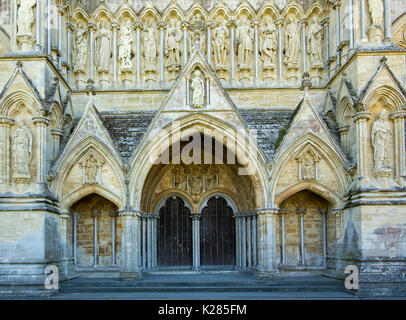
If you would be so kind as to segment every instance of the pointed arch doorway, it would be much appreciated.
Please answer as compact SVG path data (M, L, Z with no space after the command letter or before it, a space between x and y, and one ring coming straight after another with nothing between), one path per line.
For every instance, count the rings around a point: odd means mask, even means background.
M219 267L226 268L235 266L236 241L234 211L223 196L211 196L201 211L200 234L200 260L202 268L209 267Z
M192 221L190 217L191 213L184 200L177 196L172 196L167 198L159 210L158 235L157 243L158 247L158 268L171 268L175 267L180 268L190 268L192 265L193 248L192 243Z

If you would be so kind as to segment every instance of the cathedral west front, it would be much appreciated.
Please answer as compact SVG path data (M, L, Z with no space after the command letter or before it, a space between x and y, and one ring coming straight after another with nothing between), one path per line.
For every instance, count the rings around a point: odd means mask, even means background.
M260 279L320 275L345 280L349 265L359 273L358 295L398 295L406 293L406 204L405 129L406 107L406 6L402 0L167 0L163 1L109 0L1 0L0 11L0 292L42 293L46 266L56 266L61 282L80 276L97 276L139 281L145 274L170 270L200 273L209 270L247 271Z

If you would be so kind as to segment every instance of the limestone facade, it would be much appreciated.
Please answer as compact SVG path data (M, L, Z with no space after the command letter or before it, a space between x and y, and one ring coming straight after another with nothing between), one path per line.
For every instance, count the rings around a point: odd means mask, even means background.
M344 280L347 265L356 265L361 273L358 294L404 294L406 268L405 89L406 11L394 16L395 8L405 8L401 0L239 1L121 1L1 0L0 13L0 268L0 291L43 291L44 269L49 264L58 265L61 281L79 274L99 274L137 279L144 273L175 266L202 270L209 263L254 272L261 278L322 273ZM184 251L184 262L163 253L164 243L172 244L174 223L182 227ZM223 253L208 257L210 245L221 246L211 227L212 221L224 237ZM166 218L175 211L188 216L175 221Z

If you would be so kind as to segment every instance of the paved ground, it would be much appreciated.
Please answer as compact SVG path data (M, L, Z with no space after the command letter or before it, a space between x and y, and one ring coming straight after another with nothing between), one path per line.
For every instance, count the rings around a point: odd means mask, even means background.
M287 277L269 281L259 281L251 274L226 274L177 274L161 275L144 275L142 281L125 281L109 278L78 278L61 283L61 292L49 297L30 297L26 296L0 297L0 299L27 300L150 300L202 300L209 301L234 300L343 300L363 300L368 298L361 298L343 291L344 286L342 281L320 276L314 277ZM374 299L392 299L385 297L370 297ZM406 300L406 293L404 297L397 297L396 299ZM221 288L227 288L222 293ZM205 288L200 291L200 287Z

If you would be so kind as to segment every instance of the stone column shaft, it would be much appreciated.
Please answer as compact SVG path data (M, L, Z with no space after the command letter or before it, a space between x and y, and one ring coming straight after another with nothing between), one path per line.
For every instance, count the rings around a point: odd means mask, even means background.
M74 264L76 265L78 264L77 253L77 232L78 220L80 216L79 212L73 212L73 251Z
M152 219L152 269L155 270L157 269L157 219L158 217L154 215Z
M303 19L301 22L301 29L302 47L302 64L303 72L306 72L307 70L307 63L306 59L307 55L306 36L306 29L307 19Z
M359 112L355 114L354 113L353 117L356 124L357 138L357 174L359 178L367 176L367 169L368 163L367 154L368 150L365 141L367 141L367 121L370 119L371 115L369 112Z
M200 270L200 221L201 215L197 213L191 216L192 220L192 233L193 253L193 270Z
M366 11L365 0L360 0L360 4L361 24L361 41L367 41L366 26Z
M348 12L349 18L348 16L349 23L349 27L348 25L349 31L349 47L350 49L354 49L354 21L353 12L354 8L353 4L353 0L349 0L348 7Z
M116 265L116 218L118 215L118 213L116 212L111 212L110 215L112 222L111 226L112 228L111 238L112 246L112 264L113 266Z
M391 9L391 5L390 0L384 0L384 30L385 36L384 34L385 42L390 43L392 40L392 28Z
M285 215L283 212L281 215L281 224L282 242L282 264L286 264L287 263L286 258L286 237L285 220Z
M158 27L160 31L160 81L163 82L164 82L164 34L165 24L162 22L161 21L158 25Z
M45 184L46 180L46 174L47 170L46 166L47 160L46 144L47 136L47 127L49 123L48 119L44 117L34 117L32 120L36 126L37 146L36 152L37 158L37 184Z
M254 20L253 22L254 30L254 36L255 36L254 40L254 44L255 56L254 54L255 62L255 80L258 81L259 79L259 53L258 55L259 49L259 41L258 28L259 22L258 20Z
M339 50L339 49L341 42L341 22L340 5L340 1L336 1L334 7L334 8L336 12L336 46L337 66L341 66L341 54Z
M60 140L63 135L63 133L61 130L57 130L53 129L52 131L51 129L51 133L53 145L53 155L52 159L56 159L57 158L59 154Z
M90 79L93 80L94 80L94 32L96 29L96 27L93 23L89 24L90 42Z
M248 260L247 262L248 268L251 268L252 266L252 242L251 231L252 233L251 226L251 221L252 217L250 216L249 216L245 219L247 219L247 248L248 246L247 255Z
M234 46L235 40L234 41L235 35L235 22L236 21L233 20L229 21L228 26L230 29L230 53L231 71L231 81L234 81L235 79L235 50Z
M260 243L259 260L258 268L259 274L257 275L261 278L271 278L278 277L278 273L276 265L276 215L279 209L271 208L266 208L262 209L257 209L260 228L259 231L259 239Z
M257 229L258 231L257 218L256 214L255 212L252 218L253 218L252 224L253 226L253 266L256 266L257 264L257 254L258 256L257 250L258 252L257 243Z
M145 269L147 268L147 250L146 246L147 240L147 219L146 217L142 217L142 268Z
M98 265L98 217L101 216L101 211L96 211L96 210L92 212L94 227L94 235L93 233L94 239L94 243L93 254L94 252L93 259L93 267L99 266Z
M147 269L152 269L152 220L149 216L147 219L147 259Z
M280 19L276 21L276 23L278 30L278 66L279 76L279 80L282 80L283 78L283 64L282 49L283 51L282 42L282 31L283 19Z
M117 40L117 30L119 29L119 25L116 23L112 23L111 27L113 30L113 86L116 86L117 82Z
M64 12L63 7L59 6L58 7L58 51L60 54L60 56L58 58L58 68L61 69L62 65L62 17Z
M140 85L141 81L140 76L141 71L140 62L140 56L141 40L141 36L142 24L140 23L136 23L136 38L137 42L136 44L137 48L136 57L137 71L136 76L137 80L137 84Z
M50 55L51 55L52 51L52 36L51 21L52 17L51 16L51 0L47 0L47 54Z
M212 23L208 22L207 33L207 61L210 66L211 63L211 24Z
M40 36L41 34L41 25L40 20L41 22L40 16L41 0L37 0L36 3L36 21L39 23L36 23L36 44L37 48L39 48L41 44Z
M4 117L0 117L0 181L1 187L0 192L6 192L8 188L7 186L10 181L10 126L14 124L14 120L10 118Z
M141 278L140 265L138 260L139 256L140 243L137 241L138 237L140 222L140 213L136 211L132 210L123 210L118 213L122 218L122 252L121 275L122 278L128 278L139 279Z
M233 216L235 217L236 232L236 265L239 269L241 267L241 263L240 244L240 219L237 214Z
M17 21L18 15L17 17L18 9L18 0L14 0L13 3L14 10L13 15L13 27L14 41L13 41L15 49L17 49L17 31L18 33L17 26Z
M405 176L405 139L404 135L405 129L405 124L404 124L406 116L406 112L397 112L390 114L389 118L394 121L394 129L393 131L395 151L394 154L394 159L395 175L399 181ZM398 183L402 183L401 181Z

